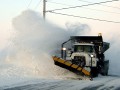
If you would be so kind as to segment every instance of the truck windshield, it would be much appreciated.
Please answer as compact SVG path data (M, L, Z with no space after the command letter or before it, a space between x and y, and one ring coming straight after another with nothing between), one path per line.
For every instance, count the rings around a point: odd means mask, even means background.
M93 46L87 45L75 45L74 47L74 51L77 52L87 52L92 53L93 51Z

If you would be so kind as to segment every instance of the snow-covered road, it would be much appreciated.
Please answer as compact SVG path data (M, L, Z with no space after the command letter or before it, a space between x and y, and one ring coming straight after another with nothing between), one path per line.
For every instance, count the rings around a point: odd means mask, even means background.
M31 81L23 82L19 84L14 85L5 87L5 86L0 88L0 90L120 90L120 77L114 76L101 76L97 78L93 78L95 79L93 81L85 80L59 80L53 79L55 80L51 79L43 79L35 80Z

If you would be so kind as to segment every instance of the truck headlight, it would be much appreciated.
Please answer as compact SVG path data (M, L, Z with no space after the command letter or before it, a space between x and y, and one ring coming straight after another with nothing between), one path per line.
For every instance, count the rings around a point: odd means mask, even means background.
M93 54L90 55L92 59L94 56Z
M62 48L62 50L66 50L66 48Z

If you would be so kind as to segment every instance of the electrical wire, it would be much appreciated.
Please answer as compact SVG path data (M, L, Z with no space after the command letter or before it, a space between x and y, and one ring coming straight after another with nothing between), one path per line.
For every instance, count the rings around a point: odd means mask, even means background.
M32 0L30 0L29 4L28 4L27 8L29 8L30 4L31 6Z
M67 6L74 6L72 5L71 5L60 3L49 1L46 2L57 4Z
M95 18L85 17L73 15L63 13L59 13L52 11L48 11L51 13L57 14L61 15L74 17L87 19L99 21L107 22L116 23L120 23L120 22L113 21L100 19Z
M107 11L103 10L95 9L90 8L82 7L83 8L91 10L104 12L109 13L116 14L120 14L120 13ZM46 2L57 4L67 6L72 6L74 5L62 4L64 3L59 3L48 1ZM80 1L81 0L79 0L79 1ZM87 2L87 1L86 0L86 2Z
M68 9L81 7L94 5L106 3L116 1L120 1L118 0L111 0L113 1L108 1L95 3L85 5L77 6L70 7L58 9L51 10L45 11L48 12L52 11L63 10Z
M119 7L112 6L100 4L98 5L109 7L117 9L120 9ZM78 0L78 1L90 3L94 3L92 2L90 2L85 0Z
M39 1L36 6L35 9L37 9L37 8L41 2L43 0L39 0Z
M104 12L109 13L116 14L120 14L120 13L108 11L103 10L95 9L90 8L82 7L83 8L91 10Z

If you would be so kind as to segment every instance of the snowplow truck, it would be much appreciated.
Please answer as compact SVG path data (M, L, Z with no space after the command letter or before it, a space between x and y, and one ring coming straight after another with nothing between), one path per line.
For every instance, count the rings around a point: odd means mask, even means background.
M99 36L71 36L69 40L66 41L61 44L61 54L57 56L53 56L53 58L55 65L56 65L69 70L77 74L79 74L92 77L97 77L98 75L99 74L104 75L108 75L109 64L109 60L106 60L105 57L104 53L107 49L108 50L110 44L106 42L103 42L103 39L101 34L101 33L97 35Z

